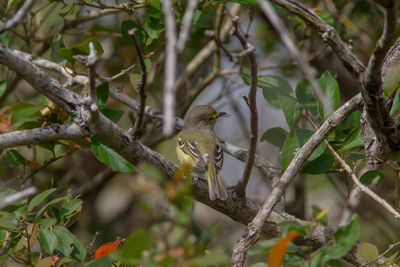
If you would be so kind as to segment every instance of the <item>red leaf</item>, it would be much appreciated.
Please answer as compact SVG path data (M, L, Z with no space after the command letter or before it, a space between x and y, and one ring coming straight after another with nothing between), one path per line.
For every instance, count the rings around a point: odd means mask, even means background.
M104 244L97 249L94 256L94 259L97 259L104 256L108 255L112 255L117 249L121 241L122 240L118 237L117 236L117 240L113 242L109 242Z
M292 232L290 233L289 233L283 238L276 243L271 249L268 258L267 262L269 267L279 267L282 261L283 257L283 256L288 245L293 239L299 235L300 234L296 232Z

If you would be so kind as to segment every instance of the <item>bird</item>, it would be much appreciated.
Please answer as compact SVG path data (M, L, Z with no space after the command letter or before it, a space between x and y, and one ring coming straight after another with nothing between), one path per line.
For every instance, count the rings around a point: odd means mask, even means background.
M218 199L225 201L228 196L219 174L220 171L223 165L223 151L217 136L214 131L214 127L217 119L226 114L225 112L218 112L212 107L208 105L198 105L190 109L184 121L184 125L182 130L178 136L178 143L176 150L178 158L181 163L190 165L195 173L204 174L206 177L208 183L209 197L212 202Z

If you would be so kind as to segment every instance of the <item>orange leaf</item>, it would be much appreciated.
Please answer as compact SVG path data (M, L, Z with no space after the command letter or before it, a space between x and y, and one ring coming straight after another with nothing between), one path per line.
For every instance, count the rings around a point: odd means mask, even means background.
M113 242L109 242L104 244L97 249L94 256L94 259L97 259L104 256L108 255L112 255L117 249L121 241L122 240L118 237L117 236L117 240Z
M282 261L283 257L283 256L288 245L293 239L299 235L299 233L295 232L290 232L283 238L276 243L271 249L268 258L267 262L269 267L279 267Z
M12 130L11 125L11 114L6 114L2 113L1 115L0 113L0 133L3 132L8 132Z

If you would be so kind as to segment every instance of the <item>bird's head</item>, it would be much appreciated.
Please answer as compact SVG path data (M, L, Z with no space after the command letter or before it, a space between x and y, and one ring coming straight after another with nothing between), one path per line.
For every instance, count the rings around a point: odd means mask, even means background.
M189 111L185 120L184 126L185 128L189 127L202 128L213 128L217 119L222 116L226 114L225 112L218 112L212 107L208 105L199 105L194 107Z

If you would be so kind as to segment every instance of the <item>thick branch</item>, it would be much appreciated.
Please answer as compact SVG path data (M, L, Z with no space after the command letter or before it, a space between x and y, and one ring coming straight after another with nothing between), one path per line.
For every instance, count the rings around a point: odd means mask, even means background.
M88 135L88 133L85 133L80 126L74 123L69 124L65 124L61 125L55 124L45 127L26 130L15 131L6 133L0 134L0 149L18 146L25 145L32 145L44 142L46 142L65 139L65 140L74 139L78 139Z
M233 263L237 266L243 266L247 255L247 250L256 243L259 238L261 231L263 225L274 207L280 200L290 183L295 177L303 164L307 159L329 134L349 116L353 112L359 108L362 102L362 98L360 94L358 94L347 102L334 112L296 153L293 159L271 192L261 208L246 230L246 231L234 246L234 253L232 256Z
M249 92L248 100L248 104L250 111L250 136L248 154L243 172L241 177L239 181L235 187L235 190L239 198L245 198L246 194L246 188L250 178L254 164L256 151L257 147L258 133L258 115L256 99L257 90L258 74L258 69L255 55L254 50L248 54L249 59L250 63L251 75L251 82ZM234 22L235 24L234 33L238 38L243 48L247 50L252 46L246 42L244 36L239 32L238 25L238 17L236 17Z
M397 26L397 0L392 0L389 4L385 5L384 14L384 26L381 38L377 42L375 49L369 60L368 66L364 77L362 91L363 98L368 121L376 136L382 143L388 143L392 149L396 149L399 144L399 135L390 116L385 97L383 93L382 68L383 68L385 56L389 50L395 35Z

